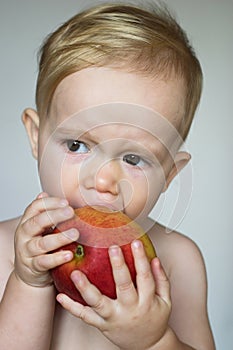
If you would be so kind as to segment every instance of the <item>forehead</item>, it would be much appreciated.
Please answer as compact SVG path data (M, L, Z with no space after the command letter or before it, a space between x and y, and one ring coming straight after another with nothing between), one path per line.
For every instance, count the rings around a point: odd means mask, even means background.
M105 67L88 68L72 74L63 79L55 91L52 101L50 115L59 119L60 123L65 118L86 109L108 103L113 103L118 102L123 103L140 105L153 110L162 115L175 125L179 124L179 119L184 116L185 104L185 89L183 80L176 77L166 80L158 78L150 78L134 73L129 73L124 71L111 69Z
M138 74L106 68L88 68L70 75L65 78L58 86L54 94L48 119L48 121L53 131L61 126L69 130L76 129L80 129L86 131L101 126L109 124L119 124L135 126L140 131L144 130L157 138L163 138L166 145L171 138L177 138L177 131L184 115L185 105L185 88L182 80L177 78L170 79L166 81L158 78L152 79Z

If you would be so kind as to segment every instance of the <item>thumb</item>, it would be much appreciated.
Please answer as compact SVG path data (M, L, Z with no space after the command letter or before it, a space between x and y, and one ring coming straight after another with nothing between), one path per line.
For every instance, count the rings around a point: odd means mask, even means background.
M156 294L161 298L169 305L171 305L170 290L170 284L167 276L160 262L159 257L158 259L157 257L153 259L151 263L152 270L155 281L156 287Z

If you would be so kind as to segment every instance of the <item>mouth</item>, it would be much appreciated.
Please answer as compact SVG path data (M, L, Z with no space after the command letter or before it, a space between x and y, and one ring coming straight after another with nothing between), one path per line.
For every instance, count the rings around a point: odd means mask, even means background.
M96 203L92 204L88 204L88 205L97 210L105 212L116 212L123 211L123 210L118 208L114 206L109 204L110 203Z
M97 195L94 195L88 194L88 196L82 196L82 200L77 201L72 203L74 208L78 208L82 207L87 206L94 208L98 210L109 212L121 212L125 213L125 209L126 209L124 204L123 201L118 198L114 200L109 200L105 198L100 198L99 199Z

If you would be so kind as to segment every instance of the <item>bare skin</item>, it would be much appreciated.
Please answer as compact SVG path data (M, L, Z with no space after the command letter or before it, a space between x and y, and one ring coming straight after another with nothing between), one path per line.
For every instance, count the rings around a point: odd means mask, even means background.
M31 144L33 156L38 160L40 178L44 191L26 209L21 218L1 223L0 230L0 284L2 299L0 306L0 342L3 350L16 348L40 350L52 349L60 350L77 348L94 349L120 349L124 350L181 349L214 350L214 344L207 316L207 285L204 263L198 248L191 240L176 232L166 234L164 227L146 218L161 194L180 170L186 165L191 157L186 153L168 149L177 136L175 131L184 113L184 88L182 80L173 79L169 81L153 80L134 74L95 67L73 74L62 81L55 92L48 119L42 122L36 112L30 109L24 112L23 119ZM74 216L73 208L87 204L106 204L124 212L132 218L140 221L148 231L159 257L149 264L139 240L131 245L137 274L137 290L133 285L119 247L110 248L109 253L116 285L117 299L112 300L104 296L79 272L73 273L71 278L89 306L85 307L60 294L56 298L50 269L72 259L71 252L48 253L78 238L79 233L75 230L55 235L42 235L48 228ZM107 115L119 119L113 126L105 120L102 106L113 107ZM158 118L161 114L172 128L165 128ZM120 101L124 105L123 113L116 105ZM81 113L87 110L96 113L89 114ZM132 116L136 121L136 125L132 125Z

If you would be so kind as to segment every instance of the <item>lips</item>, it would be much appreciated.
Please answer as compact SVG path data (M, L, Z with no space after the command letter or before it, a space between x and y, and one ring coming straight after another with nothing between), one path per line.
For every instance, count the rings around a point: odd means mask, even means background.
M70 195L67 199L72 207L75 208L80 208L86 206L94 207L97 206L108 208L110 210L119 212L120 211L124 213L125 213L125 207L123 199L120 194L115 196L110 193L100 193L98 192L94 189L87 189L82 186L79 186L78 190Z
M111 212L116 211L114 212L120 211L124 212L124 208L120 208L118 205L118 207L107 202L108 203L104 202L95 202L91 203L87 202L88 206L92 207L99 210L107 211L109 210Z

